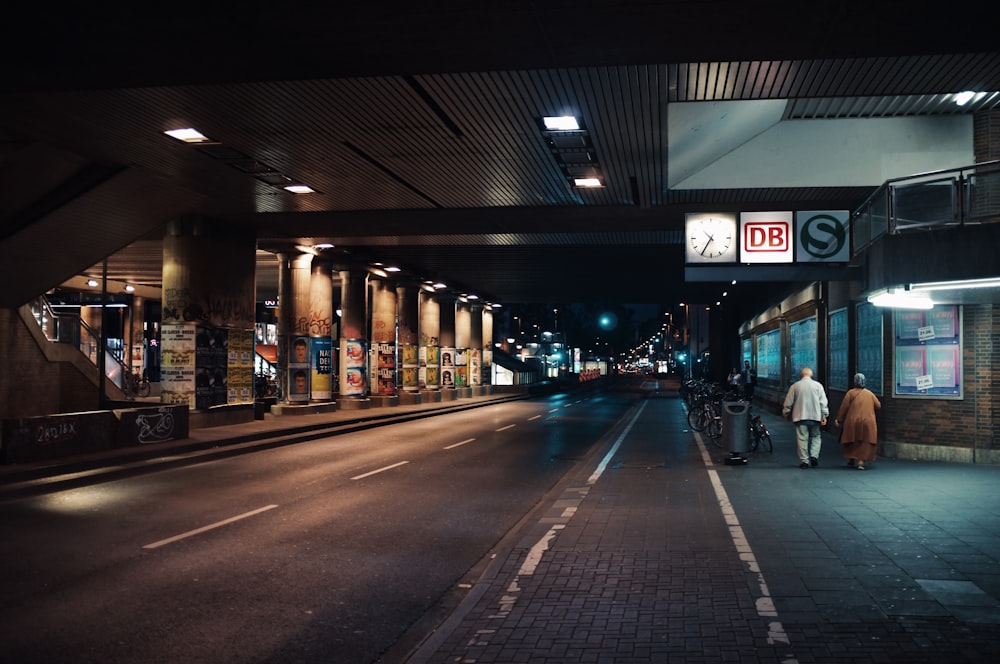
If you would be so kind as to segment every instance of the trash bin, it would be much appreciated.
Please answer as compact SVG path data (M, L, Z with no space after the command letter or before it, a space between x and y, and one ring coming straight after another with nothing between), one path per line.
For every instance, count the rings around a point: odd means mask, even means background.
M749 403L742 401L724 401L722 405L722 439L723 447L733 454L741 454L749 451Z

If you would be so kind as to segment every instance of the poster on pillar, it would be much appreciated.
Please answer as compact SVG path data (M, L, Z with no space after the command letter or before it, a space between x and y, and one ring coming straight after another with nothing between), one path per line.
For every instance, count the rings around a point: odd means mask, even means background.
M440 385L443 387L455 387L455 349L452 347L440 347ZM432 365L428 362L428 368Z
M404 390L413 391L419 389L419 369L420 365L419 354L419 348L414 344L401 344L401 351L402 377L402 386Z
M492 361L493 353L492 349L484 349L483 354L483 365L481 374L483 378L483 384L487 385L491 383L492 369Z
M366 353L366 340L342 340L341 347L341 365L344 375L341 394L345 396L366 396L367 386Z
M395 395L396 389L395 344L389 343L378 343L374 345L373 353L375 361L375 381L372 386L376 394L383 395Z
M333 369L332 364L332 339L328 337L311 338L312 354L312 368L310 380L310 390L311 398L315 400L330 400L332 396Z
M469 349L469 374L470 384L473 386L480 386L482 382L481 349Z
M195 340L195 408L201 410L221 405L228 403L228 330L224 328L215 328L198 325Z
M469 387L469 355L467 349L456 349L455 354L455 387Z
M422 348L422 369L424 373L423 386L430 389L434 389L440 387L440 347L433 345L429 345Z
M310 353L310 337L298 336L290 338L290 348L288 364L288 402L308 402L310 397L310 376L311 372Z
M195 406L195 345L196 329L195 325L173 324L163 324L160 331L161 353L160 359L161 403L171 405L186 405L193 410Z
M253 402L253 368L254 334L253 330L229 330L228 338L227 395L227 404L244 404Z

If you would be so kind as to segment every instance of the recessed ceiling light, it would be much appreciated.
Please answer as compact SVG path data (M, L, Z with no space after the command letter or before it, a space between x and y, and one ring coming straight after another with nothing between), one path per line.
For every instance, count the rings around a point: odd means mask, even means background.
M315 190L310 187L306 185L300 184L291 184L282 188L292 193L298 194L315 193Z
M209 138L202 134L198 130L189 127L165 131L165 134L183 142L188 143L197 143L210 142Z
M433 284L433 288L436 289L442 289L447 287L447 285L441 282L438 282Z
M976 92L972 91L963 91L954 95L954 99L955 103L959 106L963 106L970 101L976 96Z
M582 188L598 188L603 186L599 178L588 177L590 178L574 178L574 186Z
M385 268L386 272L400 272L401 270L402 269L396 266L388 266L386 267Z
M543 118L543 122L546 129L552 131L574 131L579 130L579 123L576 117L570 116L547 116Z
M334 247L334 245L330 243L321 243L316 245L315 244L316 249L329 249Z
M96 280L90 279L86 282L89 287L95 287L99 284Z
M127 284L125 287L125 291L128 292L134 292L135 288L135 287L130 284Z

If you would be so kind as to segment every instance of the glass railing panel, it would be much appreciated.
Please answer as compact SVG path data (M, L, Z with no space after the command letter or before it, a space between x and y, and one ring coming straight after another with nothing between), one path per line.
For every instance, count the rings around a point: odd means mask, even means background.
M890 188L892 199L892 232L902 232L931 227L954 225L959 223L959 208L957 194L958 177L946 177L910 184L895 184Z
M975 224L1000 221L1000 169L994 167L992 170L978 170L970 174L966 180L966 223Z

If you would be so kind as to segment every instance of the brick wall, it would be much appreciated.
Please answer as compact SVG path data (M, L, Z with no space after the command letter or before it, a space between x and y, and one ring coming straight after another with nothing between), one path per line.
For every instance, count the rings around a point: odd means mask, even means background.
M994 430L1000 410L997 397L998 390L996 382L1000 375L1000 309L992 304L980 305L964 305L963 310L963 400L926 399L894 399L891 395L894 378L892 341L886 333L885 359L886 393L881 399L883 407L880 419L880 439L895 443L1000 450L1000 440Z

